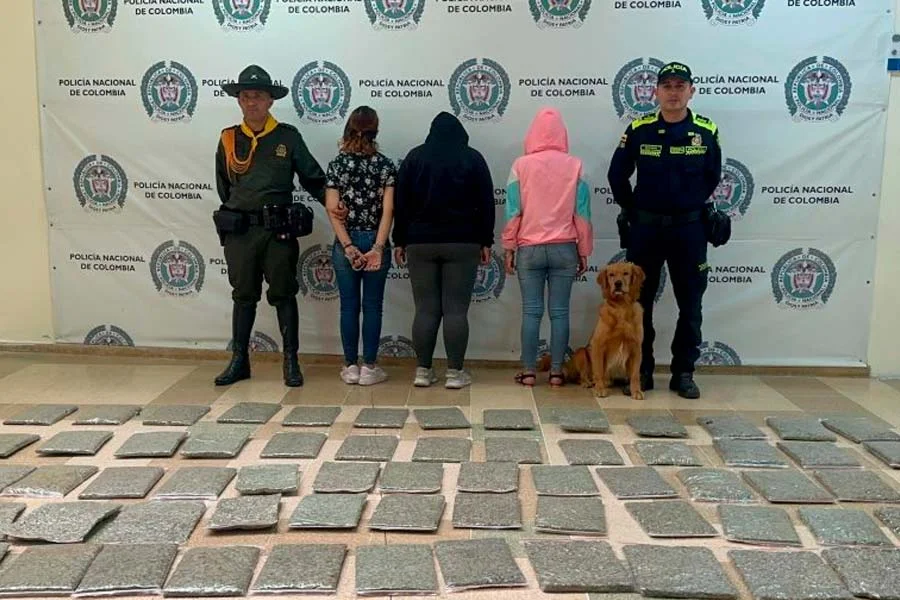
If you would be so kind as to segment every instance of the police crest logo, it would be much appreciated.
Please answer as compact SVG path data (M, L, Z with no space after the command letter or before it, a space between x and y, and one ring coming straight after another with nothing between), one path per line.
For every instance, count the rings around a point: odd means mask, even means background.
M192 245L186 242L177 240L169 240L159 245L153 253L150 263L151 274L157 290L164 295L183 297L191 296L199 293L204 282L205 272L205 266L203 258L199 251Z
M503 261L497 253L492 252L490 260L487 265L479 264L472 296L472 301L478 303L499 298L505 285L506 273Z
M269 15L272 0L212 0L213 8L219 24L224 29L232 31L240 31L261 30L265 25Z
M67 22L72 31L76 33L108 33L111 29L116 17L119 0L61 0Z
M88 210L98 213L104 213L120 211L124 205L128 187L128 181L123 169L115 160L105 155L91 155L86 157L77 165L73 176L73 180L76 196L81 206Z
M330 301L339 297L339 291L332 259L332 246L312 245L302 253L298 262L298 281L302 294L321 301Z
M708 366L741 366L741 360L736 351L731 347L721 342L717 341L711 342L705 341L699 346L700 355L697 361L697 365Z
M381 357L402 358L415 358L416 355L412 341L406 336L385 336L380 339L378 348L377 355Z
M798 248L784 254L776 263L771 272L772 286L775 301L781 307L796 309L822 309L833 293L837 276L836 268L832 260L823 252L814 248Z
M852 86L849 74L845 67L833 57L825 56L820 59L814 56L798 63L790 72L785 82L785 98L790 114L795 121L809 121L814 122L835 121L842 115L848 104Z
M507 73L497 62L486 58L480 59L472 58L459 65L452 74L448 87L451 107L455 115L473 122L499 121L508 107L511 86Z
M275 154L278 158L283 158L287 157L287 148L284 144L280 144L276 147Z
M625 64L618 72L611 87L614 106L619 118L624 121L631 121L656 111L658 107L658 101L656 97L657 74L664 64L660 59L652 58L637 58Z
M122 329L114 325L107 324L98 326L90 330L86 335L83 342L84 345L99 346L112 346L133 347L134 343L131 337Z
M753 178L748 168L742 163L732 158L728 158L723 165L719 184L714 191L711 198L717 209L727 214L734 220L738 220L746 214L752 198L755 186Z
M279 352L279 347L275 339L262 332L254 331L250 339L248 348L252 352ZM234 350L234 341L232 338L225 349L230 352Z
M658 303L662 296L667 282L667 267L664 265L660 272L660 282L654 299L654 303ZM613 255L608 261L607 264L611 264L626 261L626 251L622 250Z
M757 21L764 6L765 0L701 0L706 19L713 25L737 26L742 25L754 25Z
M334 63L327 61L313 61L303 66L295 75L291 88L292 99L296 112L302 121L315 124L326 124L342 119L346 116L351 97L351 86L350 81L344 71Z
M539 28L579 28L584 22L591 6L591 0L529 0L529 5L532 16Z
M143 104L148 116L155 122L172 123L189 122L194 113L198 99L198 89L196 80L190 71L183 65L174 61L161 61L151 66L145 73L142 79L141 90Z
M366 12L370 22L375 30L412 30L417 28L425 8L426 0L364 0Z

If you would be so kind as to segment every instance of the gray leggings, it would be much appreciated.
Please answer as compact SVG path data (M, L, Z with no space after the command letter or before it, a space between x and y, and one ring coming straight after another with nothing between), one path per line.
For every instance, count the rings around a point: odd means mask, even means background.
M407 247L407 260L415 305L415 314L412 330L412 338L419 367L431 368L438 330L443 319L444 343L450 369L462 369L468 342L469 330L467 317L480 259L480 248L479 244L457 243L436 243L432 244L412 244Z

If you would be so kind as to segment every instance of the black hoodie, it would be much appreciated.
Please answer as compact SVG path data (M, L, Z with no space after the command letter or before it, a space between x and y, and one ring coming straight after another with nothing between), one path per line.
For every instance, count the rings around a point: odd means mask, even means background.
M490 248L494 242L495 214L492 177L484 157L468 144L469 137L459 120L448 112L441 112L433 120L425 143L412 149L401 164L395 189L393 243L399 247L419 243L476 243Z

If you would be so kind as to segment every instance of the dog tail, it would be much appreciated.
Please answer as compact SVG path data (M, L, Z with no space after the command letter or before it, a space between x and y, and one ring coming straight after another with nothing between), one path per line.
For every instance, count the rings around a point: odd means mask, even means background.
M546 372L550 370L551 364L551 357L549 354L545 354L540 356L537 363L537 372Z

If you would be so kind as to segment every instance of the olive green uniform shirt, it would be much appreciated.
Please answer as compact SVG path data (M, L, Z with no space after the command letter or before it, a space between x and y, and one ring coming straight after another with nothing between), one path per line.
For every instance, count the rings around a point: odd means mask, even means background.
M294 174L298 176L300 184L315 200L324 205L324 195L326 176L319 164L310 153L299 131L290 124L279 123L273 131L260 138L251 164L247 172L241 175L232 173L230 179L223 145L220 138L216 154L216 183L220 201L229 209L247 211L259 211L267 204L289 204L293 202ZM251 140L236 124L235 151L238 159L246 159L251 147Z

